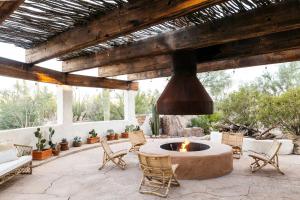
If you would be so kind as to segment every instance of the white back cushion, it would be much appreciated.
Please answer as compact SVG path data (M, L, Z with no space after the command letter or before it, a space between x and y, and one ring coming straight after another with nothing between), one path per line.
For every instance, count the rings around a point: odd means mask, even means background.
M0 144L0 164L3 163L11 161L16 160L18 159L17 155L17 151L15 147L13 146L15 145L9 144Z

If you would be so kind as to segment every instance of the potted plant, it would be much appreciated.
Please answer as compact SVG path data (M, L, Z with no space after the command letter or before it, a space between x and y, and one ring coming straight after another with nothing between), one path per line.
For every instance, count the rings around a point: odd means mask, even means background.
M63 138L59 144L60 144L61 148L60 147L61 151L64 151L69 150L69 146L68 142L66 138Z
M41 131L40 128L36 128L38 129L34 132L34 134L38 141L37 140L36 146L36 150L33 150L32 156L33 158L33 160L43 160L48 158L52 156L52 149L45 149L46 144L46 140L43 136Z
M120 136L120 134L116 133L115 133L115 138L113 139L118 140Z
M51 126L49 129L49 141L48 143L51 149L52 149L52 153L54 156L58 156L60 152L60 145L56 143L55 144L52 140L53 134L54 136L55 131Z
M100 141L100 137L98 136L96 135L98 135L93 128L89 133L89 137L87 139L87 143L90 144L96 143Z
M75 138L74 136L73 143L73 147L80 147L82 144L82 138L78 136L76 136Z
M107 140L110 140L108 141L113 140L115 139L115 134L113 129L108 129L107 132Z
M134 125L126 125L125 130L125 132L123 133L121 133L121 138L128 138L128 134L130 131L131 133L134 128Z
M138 125L134 127L133 130L134 131L140 131L140 129L141 131L140 126L138 126Z

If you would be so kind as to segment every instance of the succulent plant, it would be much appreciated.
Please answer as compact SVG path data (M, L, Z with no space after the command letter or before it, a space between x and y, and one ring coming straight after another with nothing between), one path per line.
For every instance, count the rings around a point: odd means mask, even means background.
M108 129L107 132L109 134L114 134L116 132L112 129Z
M38 140L36 144L37 151L43 151L46 145L46 139L44 138L43 137L42 133L40 128L37 128L37 129L34 133L35 136Z
M94 129L92 129L89 133L90 137L97 137L97 135L98 135Z
M152 116L150 120L150 124L152 132L153 135L158 136L159 134L160 122L159 113L158 115L156 105L153 105L152 110Z
M78 136L76 136L75 138L74 136L73 142L77 143L81 143L82 142L82 138Z
M55 132L55 131L51 126L49 129L49 142L48 143L51 148L54 149L56 148L56 143L53 143L52 138Z
M65 138L64 137L61 141L61 143L67 143L69 141Z
M125 132L132 132L134 130L135 126L132 124L130 125L126 125L125 128Z

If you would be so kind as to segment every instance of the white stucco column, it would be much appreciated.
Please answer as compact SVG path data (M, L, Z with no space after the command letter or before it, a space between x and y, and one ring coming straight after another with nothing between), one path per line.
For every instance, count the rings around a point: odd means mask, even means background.
M72 100L73 98L73 93L72 88L71 86L63 85L58 85L57 88L57 123L60 124L69 125L73 123Z
M128 90L130 91L125 91L124 96L124 118L132 123L136 123L135 110L135 99L136 91L134 91Z

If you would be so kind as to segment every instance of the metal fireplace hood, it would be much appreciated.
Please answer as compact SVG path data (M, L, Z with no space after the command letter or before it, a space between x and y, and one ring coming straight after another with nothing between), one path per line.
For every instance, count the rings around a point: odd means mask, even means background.
M190 115L213 114L213 102L211 98L205 89L196 76L197 72L197 66L196 57L194 53L190 51L181 51L173 53L173 75L170 80L165 89L159 98L157 102L157 110L159 114L172 115Z

